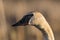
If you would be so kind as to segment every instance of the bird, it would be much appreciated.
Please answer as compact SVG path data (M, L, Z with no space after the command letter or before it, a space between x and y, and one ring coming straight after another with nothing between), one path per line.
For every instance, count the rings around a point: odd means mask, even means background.
M52 30L52 29L45 18L42 14L41 12L37 11L34 11L30 12L22 17L23 18L16 23L12 25L13 27L22 26L30 25L34 26L39 30L42 32L44 40L55 40L53 31Z

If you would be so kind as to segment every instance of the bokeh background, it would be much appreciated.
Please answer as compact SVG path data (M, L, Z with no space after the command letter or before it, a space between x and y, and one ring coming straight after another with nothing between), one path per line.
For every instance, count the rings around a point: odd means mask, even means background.
M11 25L15 23L20 20L23 16L29 12L34 11L39 11L43 14L50 25L54 33L55 39L56 40L60 40L60 0L0 0L0 40L43 40L42 34L39 30L34 27L31 26L27 27L29 26L23 27L25 26L12 27Z

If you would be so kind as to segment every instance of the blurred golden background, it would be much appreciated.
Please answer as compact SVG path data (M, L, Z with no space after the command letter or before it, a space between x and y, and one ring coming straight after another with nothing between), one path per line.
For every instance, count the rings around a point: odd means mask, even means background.
M34 27L29 26L31 27L25 26L27 27L22 26L16 27L18 28L13 28L11 25L15 23L21 19L26 13L33 11L38 11L42 12L42 13L45 17L48 22L53 30L54 34L56 40L59 40L60 38L60 26L59 28L60 24L60 1L58 0L0 0L0 40L43 40L43 39L42 35L40 31Z

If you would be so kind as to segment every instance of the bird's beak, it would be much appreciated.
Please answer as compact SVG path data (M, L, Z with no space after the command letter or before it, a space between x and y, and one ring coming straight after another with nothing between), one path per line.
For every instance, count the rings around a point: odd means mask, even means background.
M23 26L28 25L29 20L30 20L33 15L32 13L30 14L28 14L24 16L23 17L21 20L11 26Z

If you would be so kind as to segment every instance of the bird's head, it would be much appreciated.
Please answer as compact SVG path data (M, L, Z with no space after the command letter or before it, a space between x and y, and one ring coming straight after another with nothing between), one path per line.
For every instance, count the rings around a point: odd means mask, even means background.
M43 22L42 17L43 17L41 13L37 11L34 11L27 14L28 15L23 16L23 18L16 23L12 25L14 26L18 26L23 25L21 26L26 25L39 25L39 23Z
M36 11L32 13L34 14L33 15L30 19L28 24L33 25L41 25L39 24L43 23L44 18L42 14L40 12Z

